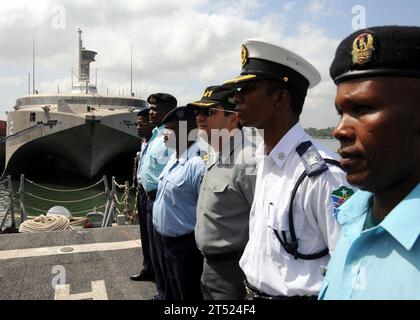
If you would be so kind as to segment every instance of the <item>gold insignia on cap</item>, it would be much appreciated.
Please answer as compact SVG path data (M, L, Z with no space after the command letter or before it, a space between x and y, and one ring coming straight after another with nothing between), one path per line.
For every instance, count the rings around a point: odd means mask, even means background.
M156 102L156 101L155 97L151 97L150 99L150 103L153 104L157 103Z
M353 43L353 49L352 53L353 63L358 65L362 65L367 63L371 61L375 50L374 43L374 37L372 33L363 33L356 38Z
M248 50L245 45L242 45L241 60L242 58L242 66L245 66L246 62L247 64L248 58Z
M285 83L286 81L286 84L289 80L289 78L288 77L284 77L283 79Z
M203 95L203 98L209 98L213 95L213 91L211 90L207 90L209 91L205 91Z

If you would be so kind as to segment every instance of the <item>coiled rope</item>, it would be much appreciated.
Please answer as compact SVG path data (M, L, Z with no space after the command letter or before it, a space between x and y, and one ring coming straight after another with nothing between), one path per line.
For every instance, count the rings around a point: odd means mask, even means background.
M52 215L46 216L42 215L32 220L27 220L20 225L19 232L22 233L34 233L50 231L56 231L67 230L71 229L70 224L70 220L64 216L58 215Z

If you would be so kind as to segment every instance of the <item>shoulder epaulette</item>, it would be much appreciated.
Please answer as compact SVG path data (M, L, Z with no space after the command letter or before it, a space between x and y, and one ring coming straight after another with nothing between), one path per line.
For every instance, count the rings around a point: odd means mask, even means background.
M329 169L325 161L311 141L306 141L297 146L296 150L300 157L304 165L307 176L310 177L315 176Z

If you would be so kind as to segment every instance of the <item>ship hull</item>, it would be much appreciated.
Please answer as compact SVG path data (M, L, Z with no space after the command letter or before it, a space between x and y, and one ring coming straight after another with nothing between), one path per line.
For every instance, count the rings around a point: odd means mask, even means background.
M51 157L65 161L79 174L85 178L90 179L96 176L107 163L117 157L127 155L134 157L138 149L138 138L133 136L97 123L87 123L82 125L40 138L35 139L26 143L13 153L8 162L5 172L8 175L16 175L30 173L37 169L46 160Z

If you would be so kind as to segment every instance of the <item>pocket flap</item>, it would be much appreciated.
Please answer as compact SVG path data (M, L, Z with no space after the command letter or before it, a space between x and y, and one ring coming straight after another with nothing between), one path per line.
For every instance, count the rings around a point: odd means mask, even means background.
M211 185L210 188L214 193L220 193L224 192L227 188L228 187L228 183L215 183Z

